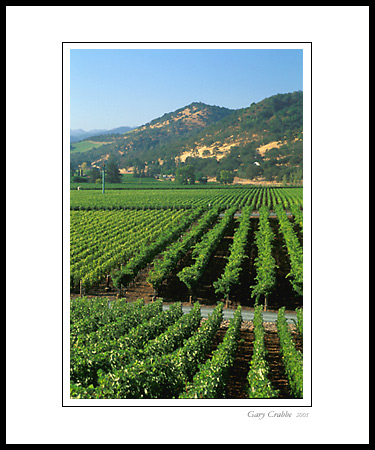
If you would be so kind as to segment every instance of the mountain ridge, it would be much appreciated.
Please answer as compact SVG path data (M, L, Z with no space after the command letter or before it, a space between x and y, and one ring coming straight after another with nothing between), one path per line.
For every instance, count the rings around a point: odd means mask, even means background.
M133 129L137 127L121 126L116 128L106 129L93 129L88 131L81 129L70 129L70 143L77 142L82 140L87 139L93 136L100 135L115 134L119 134L124 133Z
M212 176L221 170L230 170L250 179L264 175L270 179L293 175L302 178L303 108L303 91L296 91L291 93L274 95L244 108L236 109L207 105L201 102L193 102L122 134L110 133L89 137L97 147L83 152L76 151L71 156L71 163L78 164L85 162L98 164L110 156L116 157L120 168L127 168L142 165L144 174L151 176L158 173L166 172L173 173L179 165L192 164L196 170L206 176ZM101 141L103 145L98 146Z

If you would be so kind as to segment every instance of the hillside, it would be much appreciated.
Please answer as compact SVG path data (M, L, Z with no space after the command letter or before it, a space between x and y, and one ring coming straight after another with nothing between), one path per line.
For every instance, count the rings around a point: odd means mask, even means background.
M71 162L73 167L85 162L99 166L101 161L112 155L116 157L120 168L135 168L149 176L165 173L174 174L178 166L189 165L193 166L198 180L204 177L216 177L222 169L232 171L239 177L248 179L283 180L293 181L302 180L302 142L303 131L302 127L303 95L301 91L285 94L278 94L253 104L246 108L235 110L195 102L143 125L124 134L108 134L90 137L78 144L71 154ZM79 152L79 145L86 150ZM94 148L90 149L89 141Z

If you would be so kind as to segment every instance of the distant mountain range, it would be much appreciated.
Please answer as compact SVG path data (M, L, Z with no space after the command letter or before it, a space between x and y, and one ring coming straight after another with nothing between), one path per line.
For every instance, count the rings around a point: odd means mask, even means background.
M83 140L92 136L99 135L114 134L118 133L120 134L129 131L135 127L122 126L120 127L114 128L109 130L103 129L96 129L88 131L86 131L82 129L70 129L70 141L71 143L76 142Z
M233 171L238 177L253 179L301 181L303 170L303 92L297 91L291 93L274 95L248 107L235 110L196 102L164 115L136 128L122 127L110 130L94 130L88 133L81 130L73 130L72 137L80 141L71 141L71 164L73 168L85 162L89 165L100 166L102 161L111 157L116 158L120 168L131 168L145 176L175 173L177 167L189 164L193 166L198 179L204 177L215 177L223 170Z

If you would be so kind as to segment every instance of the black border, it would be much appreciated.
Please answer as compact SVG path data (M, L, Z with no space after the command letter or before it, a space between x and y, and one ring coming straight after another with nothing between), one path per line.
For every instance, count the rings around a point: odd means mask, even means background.
M218 42L214 41L210 42L175 42L171 41L151 42L145 42L141 41L133 42L78 42L62 41L62 356L62 391L61 406L64 408L88 407L95 408L109 407L142 408L182 408L205 408L209 407L220 408L281 408L312 408L312 401L313 397L312 386L312 305L312 42L295 42L291 41L267 42ZM311 359L310 363L311 377L311 382L310 386L311 390L310 405L249 405L204 405L200 404L188 405L148 405L113 405L115 404L107 405L64 405L64 363L63 359L64 347L64 290L63 285L64 275L64 259L63 255L64 239L64 228L63 226L64 220L64 124L64 44L310 44L310 81L311 121L310 125L311 135L311 174L311 236ZM251 399L252 402L257 399Z

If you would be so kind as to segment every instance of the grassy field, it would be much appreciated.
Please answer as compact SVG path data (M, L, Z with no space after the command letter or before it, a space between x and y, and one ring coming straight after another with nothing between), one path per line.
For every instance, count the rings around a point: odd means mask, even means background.
M72 148L70 152L72 153L85 152L101 146L111 142L103 142L85 141L82 141L72 144Z

